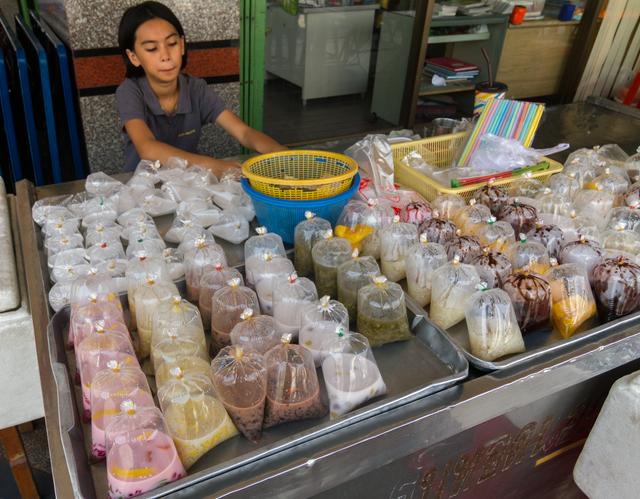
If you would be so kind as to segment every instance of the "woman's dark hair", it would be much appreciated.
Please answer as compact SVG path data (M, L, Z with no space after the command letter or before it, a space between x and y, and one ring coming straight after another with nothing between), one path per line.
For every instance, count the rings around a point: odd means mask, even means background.
M168 7L161 3L154 1L146 1L129 8L125 11L120 21L118 32L118 44L125 62L127 78L140 77L144 76L144 72L143 68L134 66L130 61L126 53L127 49L133 51L135 42L135 34L140 25L150 20L158 18L166 21L174 27L180 37L185 38L184 30L180 22L173 12ZM182 69L186 68L187 60L186 40L185 43L185 52L182 58Z

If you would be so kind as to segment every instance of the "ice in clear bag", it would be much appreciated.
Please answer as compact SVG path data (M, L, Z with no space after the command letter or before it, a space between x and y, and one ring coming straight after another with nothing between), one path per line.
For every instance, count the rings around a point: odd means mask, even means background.
M473 355L487 361L492 361L509 354L524 352L525 348L523 339L509 295L500 289L488 289L481 284L478 291L471 296L467 304L465 315L471 351Z
M105 459L106 452L105 430L114 417L120 414L120 407L123 401L131 400L139 407L156 407L145 375L136 363L126 364L114 360L108 362L106 368L95 375L91 388L91 405L92 409L91 420L91 456L96 459Z
M490 217L486 222L478 228L478 239L482 245L489 248L494 251L505 253L515 240L515 233L511 224L505 221L497 221L495 217Z
M549 283L551 294L551 321L555 330L564 338L568 338L574 335L581 326L597 314L595 302L588 277L583 267L571 263L562 265L553 266L544 276Z
M265 255L279 256L286 257L283 241L281 237L274 233L268 233L265 227L258 227L256 230L256 235L249 238L244 245L245 267L246 281L249 286L253 286L256 282L253 275L253 270L263 261Z
M388 343L407 340L411 338L411 333L407 313L404 292L398 284L387 280L386 276L379 276L374 278L372 283L361 288L358 292L357 327L358 331L367 337L372 347L376 347Z
M212 233L208 230L202 227L194 226L185 230L182 242L178 246L177 251L184 255L193 250L197 241L203 241L208 244L212 244L216 242Z
M347 329L343 328L334 334L327 347L327 353L322 363L322 371L329 399L330 409L330 415L332 419L349 412L376 397L386 394L387 388L376 362L367 338L359 333L349 333Z
M195 373L185 373L178 367L173 367L170 373L172 377L158 390L158 400L165 419L167 428L176 446L179 455L185 469L189 469L197 460L214 447L228 439L239 434L221 402L216 397L215 390L210 377L199 375Z
M213 375L213 381L216 392L239 431L248 439L253 442L257 442L261 437L265 411L267 387L267 372L265 360L262 354L250 348L237 346L230 346L222 349L213 360L211 364Z
M400 222L399 217L395 216L393 223L381 229L380 233L381 247L381 269L383 274L391 281L396 282L406 277L406 263L405 258L409 248L417 242L418 238L417 227L413 224Z
M231 280L236 278L240 280L240 285L244 285L244 281L242 275L237 269L228 267L221 262L214 262L214 266L212 270L207 271L201 278L200 283L200 292L198 306L201 313L202 320L205 330L210 330L211 324L211 314L212 298L216 291L224 287Z
M510 223L514 230L515 234L526 233L535 227L536 222L538 218L538 212L534 207L520 202L516 197L503 206L498 217L501 220Z
M220 263L227 265L226 255L222 247L216 243L208 242L202 239L199 239L194 242L194 246L186 252L184 258L185 272L185 276L187 291L187 299L193 303L198 303L200 292L200 282L203 275L215 268L215 264Z
M545 189L536 199L538 203L538 213L547 213L556 215L569 216L574 209L573 203L571 202L571 198L565 195L559 195L549 189Z
M526 271L522 271L511 275L506 278L503 284L503 289L510 297L518 322L521 331L525 333L545 327L549 323L551 308L551 293L549 284L545 278L539 275Z
M481 255L474 257L470 262L475 268L482 282L486 283L488 288L500 288L505 280L512 272L512 266L511 262L507 256L500 252L491 250L486 246Z
M107 461L106 468L110 499L139 495L181 478L186 474L177 452L175 445L168 431L160 410L154 407L137 407L133 400L125 400L121 405L121 411L110 423L106 430Z
M420 241L412 246L409 250L406 256L406 278L408 294L423 307L429 304L431 300L432 279L433 273L437 268L445 264L448 259L447 254L443 246L437 243L431 243L427 241L426 235L420 235Z
M539 180L531 177L531 172L525 174L517 180L513 182L508 190L509 196L519 198L523 197L534 198L545 189L545 185Z
M478 204L474 199L470 199L470 204L459 211L454 218L453 222L464 234L478 236L480 227L492 216L490 209L485 204Z
M349 326L349 316L347 310L343 304L335 300L330 300L330 296L323 296L318 302L306 305L303 310L301 316L299 339L299 344L306 347L311 351L316 367L320 366L324 357L328 340L333 340L335 331L338 327L342 327L348 330Z
M486 205L494 216L498 217L503 208L507 203L509 199L509 195L505 189L499 186L494 185L492 181L486 184L486 185L474 192L473 199L479 204Z
M243 347L249 347L263 354L279 343L282 335L277 326L277 324L273 318L267 315L255 315L252 308L246 308L240 316L241 321L234 326L230 334L231 344Z
M316 217L314 213L307 211L305 213L305 220L299 223L296 227L294 233L294 260L296 272L302 277L313 277L313 271L312 248L318 241L322 240L322 236L326 231L331 230L331 223L322 218Z
M599 314L602 321L610 321L640 310L640 266L622 256L616 258L605 260L594 267L591 280Z
M327 414L328 410L322 401L320 395L320 387L311 352L303 346L290 344L291 335L283 335L283 339L280 345L276 346L264 355L264 359L267 370L267 386L264 428L272 427L280 424L298 420L319 418Z
M154 275L149 275L146 282L138 287L135 292L134 300L136 304L135 311L136 315L137 333L139 342L138 347L139 358L144 359L150 355L151 340L152 336L154 319L160 308L166 303L170 302L179 292L175 285L172 281L168 281L157 280Z
M440 211L434 211L432 218L423 222L418 229L418 234L425 234L428 241L434 243L443 244L456 235L457 229L456 225L452 222L444 218L440 218Z
M48 221L42 228L42 232L46 240L47 239L58 236L78 234L79 232L79 219L62 219L60 220Z
M317 301L318 295L315 284L307 278L300 278L294 273L293 273L285 279L275 280L273 287L273 317L277 322L280 329L285 333L289 333L297 337L300 325L300 316L303 305Z
M175 248L165 248L162 254L162 257L166 265L169 274L169 278L174 281L179 279L184 276L185 272L184 263L184 255Z
M340 265L337 275L338 299L347 309L351 324L355 324L357 316L357 298L359 289L371 283L373 278L381 274L379 266L375 258L368 256L359 256L358 250L354 250L350 260Z
M265 266L256 272L257 277L255 287L256 293L258 297L262 313L269 315L273 315L273 298L274 282L281 280L286 280L295 270L293 263L289 259L282 257L272 258L269 263L265 262Z
M336 236L344 238L350 242L353 249L358 249L364 255L372 256L376 259L380 259L380 241L378 231L383 227L391 223L395 214L393 209L387 201L370 198L367 202L356 200L352 200L346 205L336 223L335 232Z
M441 266L435 270L432 276L432 288L429 318L443 329L448 329L463 320L467 301L481 280L474 266L462 263L456 255L453 260Z
M89 193L95 196L108 196L115 193L123 187L122 182L102 172L96 172L88 175L85 181L85 190Z
M176 211L177 205L175 201L164 196L163 192L157 189L147 192L138 198L138 205L144 212L153 217L157 217L170 214Z
M575 174L558 173L551 176L548 181L548 188L556 195L571 200L582 187L580 182L576 178Z
M223 210L223 211L218 220L210 226L209 230L216 236L233 244L239 244L246 240L249 236L249 223L243 215L236 211L231 209Z
M236 324L242 320L241 315L245 309L249 308L259 313L260 309L259 302L256 294L252 289L241 285L241 281L238 278L228 281L226 286L215 292L212 299L211 320L212 347L220 349L231 344L230 334Z

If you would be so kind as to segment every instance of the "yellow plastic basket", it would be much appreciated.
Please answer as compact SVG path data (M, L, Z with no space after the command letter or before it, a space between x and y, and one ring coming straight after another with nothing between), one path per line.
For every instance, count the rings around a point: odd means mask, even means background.
M485 186L486 182L455 188L442 184L422 173L406 165L402 164L401 160L412 151L418 151L427 163L438 168L444 169L450 167L455 156L465 144L469 135L467 132L445 135L408 142L399 143L391 145L395 169L395 181L420 193L426 200L431 201L441 194L458 194L468 202L473 196L474 192ZM544 182L553 174L561 172L563 168L562 164L547 158L543 159L549 163L549 169L534 173L530 176ZM503 179L496 179L493 184L505 186L516 181L521 177L512 177Z
M294 150L266 154L254 157L246 161L242 167L243 174L248 180L252 188L261 193L274 198L289 200L318 200L336 196L348 190L358 169L356 161L345 155L326 151L304 150Z

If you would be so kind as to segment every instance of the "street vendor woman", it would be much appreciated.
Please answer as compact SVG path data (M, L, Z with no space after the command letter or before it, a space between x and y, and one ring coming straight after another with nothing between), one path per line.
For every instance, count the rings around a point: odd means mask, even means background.
M190 163L209 168L214 174L219 175L228 168L239 164L219 159L197 153L197 148L203 125L215 122L245 147L262 154L286 149L270 137L248 126L232 112L225 108L225 104L215 91L208 86L205 80L187 75L183 71L187 62L185 35L182 25L171 10L159 2L147 1L127 9L121 18L118 34L118 43L126 65L126 78L116 91L117 104L120 120L125 132L125 171L133 171L140 159L157 160L164 163L171 157L182 157Z

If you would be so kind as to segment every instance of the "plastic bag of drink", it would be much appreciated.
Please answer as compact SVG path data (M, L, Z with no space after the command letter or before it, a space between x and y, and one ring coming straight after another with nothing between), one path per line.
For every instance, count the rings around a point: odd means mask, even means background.
M346 307L340 302L335 300L331 300L329 296L325 295L316 303L309 304L305 306L301 314L301 326L299 336L299 343L309 349L312 353L316 367L320 366L324 357L326 349L327 341L333 339L336 328L342 327L348 330L349 324L349 316Z
M318 294L315 284L307 278L302 277L298 277L296 273L293 273L286 278L275 280L273 286L273 316L282 331L297 337L300 325L300 316L303 306L318 300Z
M429 304L431 300L432 278L434 271L448 261L447 253L442 245L428 242L426 235L421 235L419 242L413 245L409 250L406 256L406 274L408 294L423 307Z
M395 214L393 209L387 201L370 198L367 202L356 200L352 200L346 205L338 219L335 229L336 236L344 238L350 242L353 249L357 249L364 255L372 256L376 259L380 259L380 241L378 231L383 227L391 223Z
M253 442L257 442L261 437L264 418L267 388L267 371L264 356L251 348L238 346L229 346L222 349L213 360L211 364L213 375L213 381L216 392L239 431L248 439Z
M494 251L485 246L481 255L476 256L470 262L475 268L482 282L486 283L488 288L501 288L505 280L512 272L512 264L507 256L500 252Z
M305 211L305 220L301 222L296 226L294 234L294 261L296 271L300 277L313 277L313 272L312 248L315 244L322 239L322 235L331 229L331 225L327 220L317 217L311 211Z
M359 289L371 283L373 278L381 274L379 266L375 258L368 256L359 256L358 250L353 250L351 259L340 265L337 275L338 299L347 309L351 324L355 324L357 316L357 299Z
M551 293L548 281L543 277L528 271L524 271L513 274L505 279L503 289L509 296L515 311L519 326L521 331L525 333L548 326L551 309Z
M621 256L613 259L607 259L595 266L592 273L592 284L600 318L604 321L610 321L637 311L640 307L640 266Z
M242 320L241 315L245 309L249 308L259 313L260 309L259 302L256 293L251 289L242 285L240 279L235 279L228 281L226 286L215 292L212 299L211 320L212 346L218 349L231 345L231 341L230 334L236 324Z
M413 224L400 222L399 216L395 216L392 224L385 227L380 231L381 247L381 268L384 275L391 281L396 282L406 277L406 263L405 258L409 248L417 242L418 237L417 227Z
M452 222L444 218L440 218L440 211L434 210L432 218L423 222L418 229L418 234L424 234L429 242L437 243L442 245L447 241L455 236L457 231L456 225Z
M242 275L237 269L227 267L222 261L214 262L213 269L206 272L200 279L200 292L198 306L201 313L202 320L205 330L209 330L211 326L211 314L212 300L214 293L228 284L226 283L234 279L240 279L240 285L244 285L244 281Z
M279 344L282 334L279 330L276 322L271 316L255 314L252 308L246 308L240 316L241 321L234 326L230 334L231 344L243 347L249 347L263 354L275 346Z
M256 282L253 275L254 268L264 261L265 255L278 256L286 257L283 241L281 237L274 233L268 233L266 227L258 227L256 230L256 235L251 237L246 241L244 246L245 266L246 280L248 285L253 286Z

